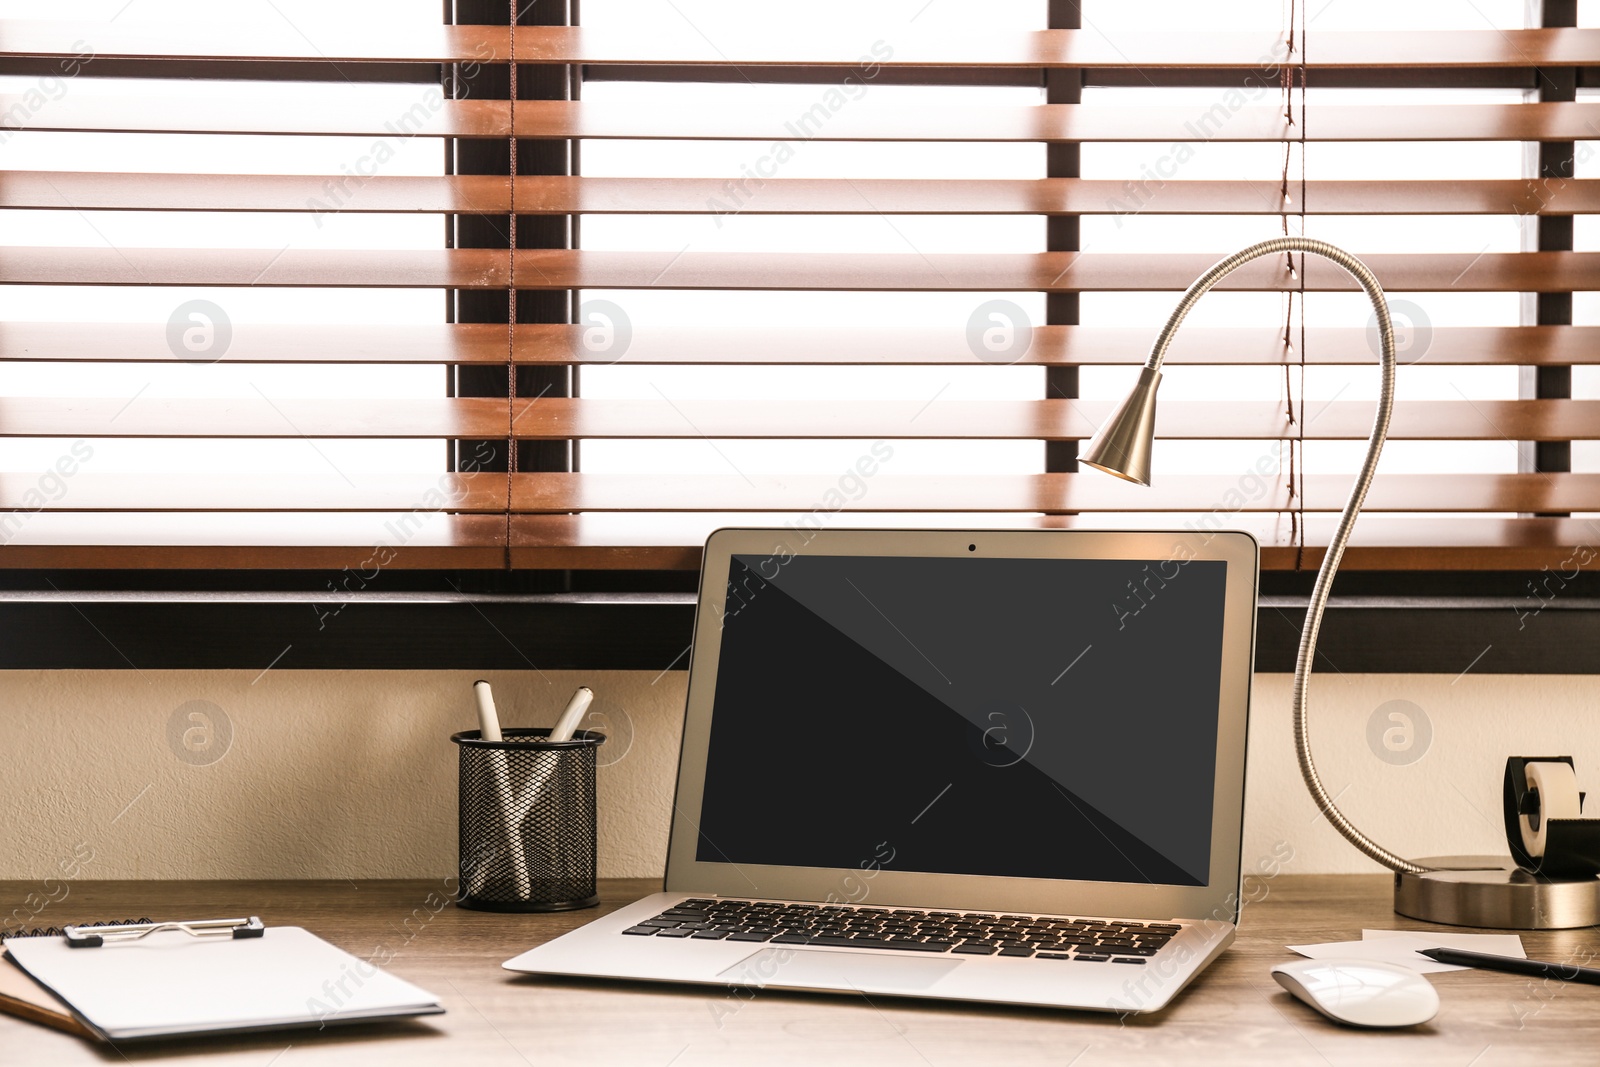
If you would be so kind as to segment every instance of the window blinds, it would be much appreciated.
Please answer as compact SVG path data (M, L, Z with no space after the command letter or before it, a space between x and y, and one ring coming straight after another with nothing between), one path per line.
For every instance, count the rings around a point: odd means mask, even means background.
M1600 363L1600 327L1572 325L1571 294L1600 290L1600 253L1574 250L1572 219L1600 209L1600 182L1579 176L1584 139L1600 137L1600 105L1580 99L1600 63L1600 31L1584 29L1378 31L1148 32L1111 39L1090 29L905 33L873 43L813 25L782 34L636 32L562 25L373 25L357 30L116 23L0 20L0 59L42 75L0 99L0 136L320 135L507 146L582 144L592 139L711 141L1044 143L1056 150L1037 177L940 180L756 173L623 177L562 173L396 175L359 156L339 174L0 170L0 211L369 213L486 219L502 234L514 206L525 240L477 248L443 235L437 248L0 247L0 286L406 289L421 293L552 294L515 323L442 312L436 325L230 322L224 361L238 365L358 366L376 382L397 366L479 370L478 387L441 386L438 396L357 398L0 396L0 436L61 442L61 467L0 473L0 566L16 568L341 568L366 564L381 544L386 566L450 569L693 569L704 533L734 516L777 522L894 522L896 514L963 525L1223 525L1256 531L1269 569L1312 568L1349 485L1342 471L1283 461L1316 443L1364 440L1372 414L1359 389L1334 399L1165 398L1156 429L1163 441L1256 441L1263 463L1162 474L1149 491L1074 469L1070 457L1121 395L1075 396L1076 371L1107 368L1132 378L1160 321L1081 325L1072 296L1176 292L1232 247L1105 250L1078 247L1076 222L1243 215L1256 225L1232 244L1338 217L1509 216L1526 226L1522 250L1357 252L1397 300L1411 293L1522 294L1530 307L1521 324L1431 328L1429 367L1519 367L1530 385L1518 395L1408 397L1403 367L1393 441L1520 443L1525 469L1380 472L1345 565L1365 569L1531 569L1560 565L1593 538L1587 513L1600 512L1600 474L1566 470L1570 443L1600 440L1600 400L1572 399L1569 369ZM538 222L610 215L713 215L727 211L788 216L1029 216L1052 220L1048 246L1036 252L621 251L526 235ZM605 318L574 322L575 295L587 290L863 293L1048 293L1049 311L1003 359L989 359L962 327L636 325L620 352ZM816 480L766 473L584 470L582 443L782 440L803 465L808 443L835 439L1041 442L1039 469L972 473L872 471L870 493L819 493ZM992 363L997 374L1046 367L1052 387L1033 399L786 397L621 398L584 395L585 366L968 368ZM314 480L262 471L105 471L71 452L110 439L437 441L451 447L439 471ZM807 111L614 107L573 93L546 100L462 94L463 74L509 68L513 52L525 85L553 71L581 87L586 77L835 84L848 106ZM1251 325L1189 326L1177 337L1169 376L1202 380L1216 368L1364 367L1375 358L1363 327L1307 325L1291 300L1287 314ZM0 321L0 359L6 366L171 363L185 359L166 321ZM1342 143L1424 144L1503 141L1534 149L1528 174L1442 181L1320 178L1317 163ZM434 69L440 85L402 109L334 93L315 107L281 102L277 85L331 68L356 81L363 70ZM890 81L1071 87L1032 105L901 106L846 94L854 77ZM1184 178L1180 151L1205 142L1278 145L1305 154L1277 180ZM201 76L159 95L119 96L81 73L93 65L181 78L220 64L258 90L248 103L213 98ZM1327 263L1256 262L1227 280L1223 289L1302 295L1354 291ZM1319 86L1436 90L1481 86L1523 90L1516 102L1341 103L1315 94ZM1148 145L1150 164L1115 178L1078 177L1075 148L1117 143ZM1097 104L1083 86L1209 86L1203 104Z

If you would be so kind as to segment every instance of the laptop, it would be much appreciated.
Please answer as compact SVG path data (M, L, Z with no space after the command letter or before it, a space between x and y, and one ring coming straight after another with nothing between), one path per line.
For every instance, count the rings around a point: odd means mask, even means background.
M1239 910L1241 823L1258 570L1258 546L1248 534L1210 531L1122 532L1066 530L822 530L802 528L716 530L705 549L664 889L504 963L525 973L918 997L1134 1013L1161 1009L1232 942Z

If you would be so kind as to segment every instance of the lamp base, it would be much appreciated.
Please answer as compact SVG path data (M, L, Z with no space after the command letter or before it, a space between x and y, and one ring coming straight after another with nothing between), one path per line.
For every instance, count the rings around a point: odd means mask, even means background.
M1509 857L1481 856L1450 856L1419 859L1418 864L1438 868L1420 874L1396 873L1394 911L1400 915L1440 924L1498 929L1565 929L1600 925L1600 878L1569 880L1541 880L1516 866Z

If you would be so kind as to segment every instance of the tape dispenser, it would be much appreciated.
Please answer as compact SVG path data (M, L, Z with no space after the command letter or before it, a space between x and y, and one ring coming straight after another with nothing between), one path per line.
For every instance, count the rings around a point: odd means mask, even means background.
M1591 878L1600 873L1600 819L1581 816L1584 794L1579 791L1571 756L1547 757L1509 757L1504 774L1504 819L1511 855L1520 867L1543 880L1570 880Z

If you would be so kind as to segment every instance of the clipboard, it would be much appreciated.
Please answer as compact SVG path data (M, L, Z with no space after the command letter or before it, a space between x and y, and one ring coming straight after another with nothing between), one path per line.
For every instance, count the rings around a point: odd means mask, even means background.
M67 1006L98 1038L121 1041L182 1035L323 1026L350 1022L443 1013L436 996L328 943L299 926L266 927L258 917L64 928L60 936L11 937L5 946L13 962Z
M51 926L42 928L8 930L0 931L0 1012L81 1037L94 1039L98 1036L81 1022L67 1005L11 961L4 944L6 938L62 936L62 928ZM78 925L79 930L102 926L120 926L152 923L148 918L116 920Z
M35 981L9 958L4 946L0 943L0 1012L81 1037L93 1039L97 1036L75 1017L67 1005Z

